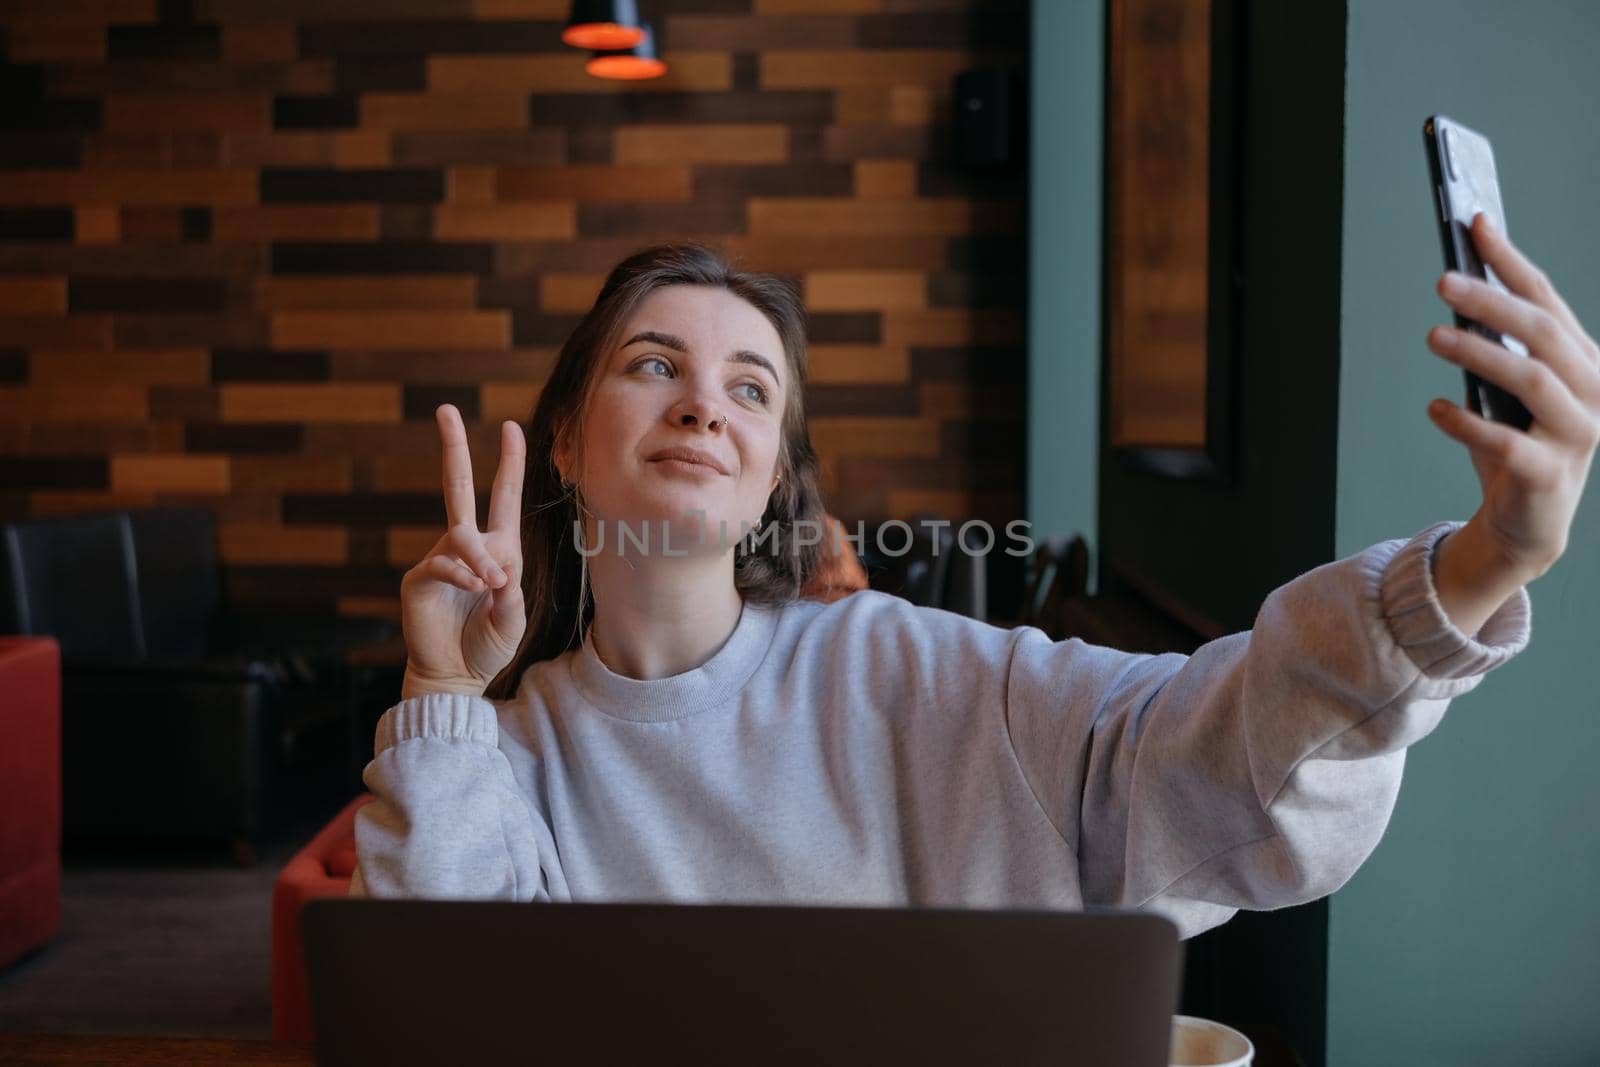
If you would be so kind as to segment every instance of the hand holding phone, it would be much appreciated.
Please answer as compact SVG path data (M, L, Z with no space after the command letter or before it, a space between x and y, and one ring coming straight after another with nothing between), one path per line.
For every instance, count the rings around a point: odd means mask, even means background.
M1446 267L1482 279L1505 292L1507 288L1479 256L1471 235L1472 220L1480 210L1501 232L1507 234L1492 146L1485 136L1438 113L1426 119L1423 129ZM1503 389L1466 370L1467 399L1470 410L1492 420L1524 430L1530 426L1533 418L1521 401ZM1457 326L1485 337L1526 358L1529 352L1520 341L1456 314Z

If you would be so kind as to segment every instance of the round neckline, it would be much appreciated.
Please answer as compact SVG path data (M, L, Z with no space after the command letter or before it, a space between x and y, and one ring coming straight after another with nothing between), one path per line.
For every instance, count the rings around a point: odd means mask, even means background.
M688 717L715 707L738 695L765 657L775 631L778 609L744 600L738 621L726 640L705 662L684 672L659 679L635 679L615 673L601 661L592 645L592 624L585 629L583 644L569 655L569 669L575 686L598 711L612 717L635 722L664 722Z

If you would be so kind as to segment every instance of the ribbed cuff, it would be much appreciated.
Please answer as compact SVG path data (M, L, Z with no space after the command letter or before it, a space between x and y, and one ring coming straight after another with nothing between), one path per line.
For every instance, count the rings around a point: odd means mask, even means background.
M451 693L435 692L406 699L386 711L377 725L374 747L375 756L403 741L421 737L474 741L496 747L498 740L498 721L493 703L485 697Z
M1531 605L1525 589L1519 589L1494 612L1475 637L1465 634L1446 615L1438 599L1433 577L1434 558L1440 541L1465 523L1453 521L1437 523L1411 538L1390 561L1380 577L1379 607L1394 639L1423 673L1436 679L1456 679L1479 675L1510 659L1527 645L1531 630Z

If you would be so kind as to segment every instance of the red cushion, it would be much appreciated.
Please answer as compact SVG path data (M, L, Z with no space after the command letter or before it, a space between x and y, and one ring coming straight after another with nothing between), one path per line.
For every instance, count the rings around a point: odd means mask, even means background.
M356 866L356 849L353 839L349 842L335 849L328 855L325 864L328 875L333 878L346 879L351 878Z
M53 939L59 928L61 905L59 845L62 821L60 734L61 677L59 645L52 636L0 636L0 756L0 967Z
M320 897L347 895L355 863L354 826L357 810L374 798L368 793L355 798L291 859L277 878L274 889L272 928L272 990L274 1039L281 1041L310 1041L314 1039L300 937L299 911L306 901Z

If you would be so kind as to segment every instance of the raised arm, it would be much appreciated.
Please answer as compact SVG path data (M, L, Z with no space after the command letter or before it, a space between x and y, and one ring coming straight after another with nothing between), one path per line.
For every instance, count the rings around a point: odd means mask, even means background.
M546 868L557 871L551 833L516 791L509 763L498 747L497 706L482 695L488 682L510 661L526 627L520 535L525 443L520 427L510 421L501 425L501 458L489 506L487 531L478 530L468 441L458 410L443 404L436 413L441 442L446 533L401 581L402 617L408 657L400 702L379 721L373 759L364 772L364 782L378 799L361 810L356 819L357 869L351 895L545 899L550 891Z
M1441 611L1430 568L1436 544L1455 524L1438 524L1407 542L1387 542L1297 578L1268 596L1251 631L1210 642L1191 655L1133 656L1072 641L1052 643L1038 630L1025 631L1014 650L1006 700L1007 725L1025 774L1077 856L1085 904L1152 908L1172 916L1187 937L1227 920L1238 909L1267 910L1324 897L1346 882L1382 838L1399 788L1405 749L1437 727L1449 699L1476 686L1484 672L1515 654L1528 640L1530 606L1520 589L1493 614L1475 639L1459 631Z

